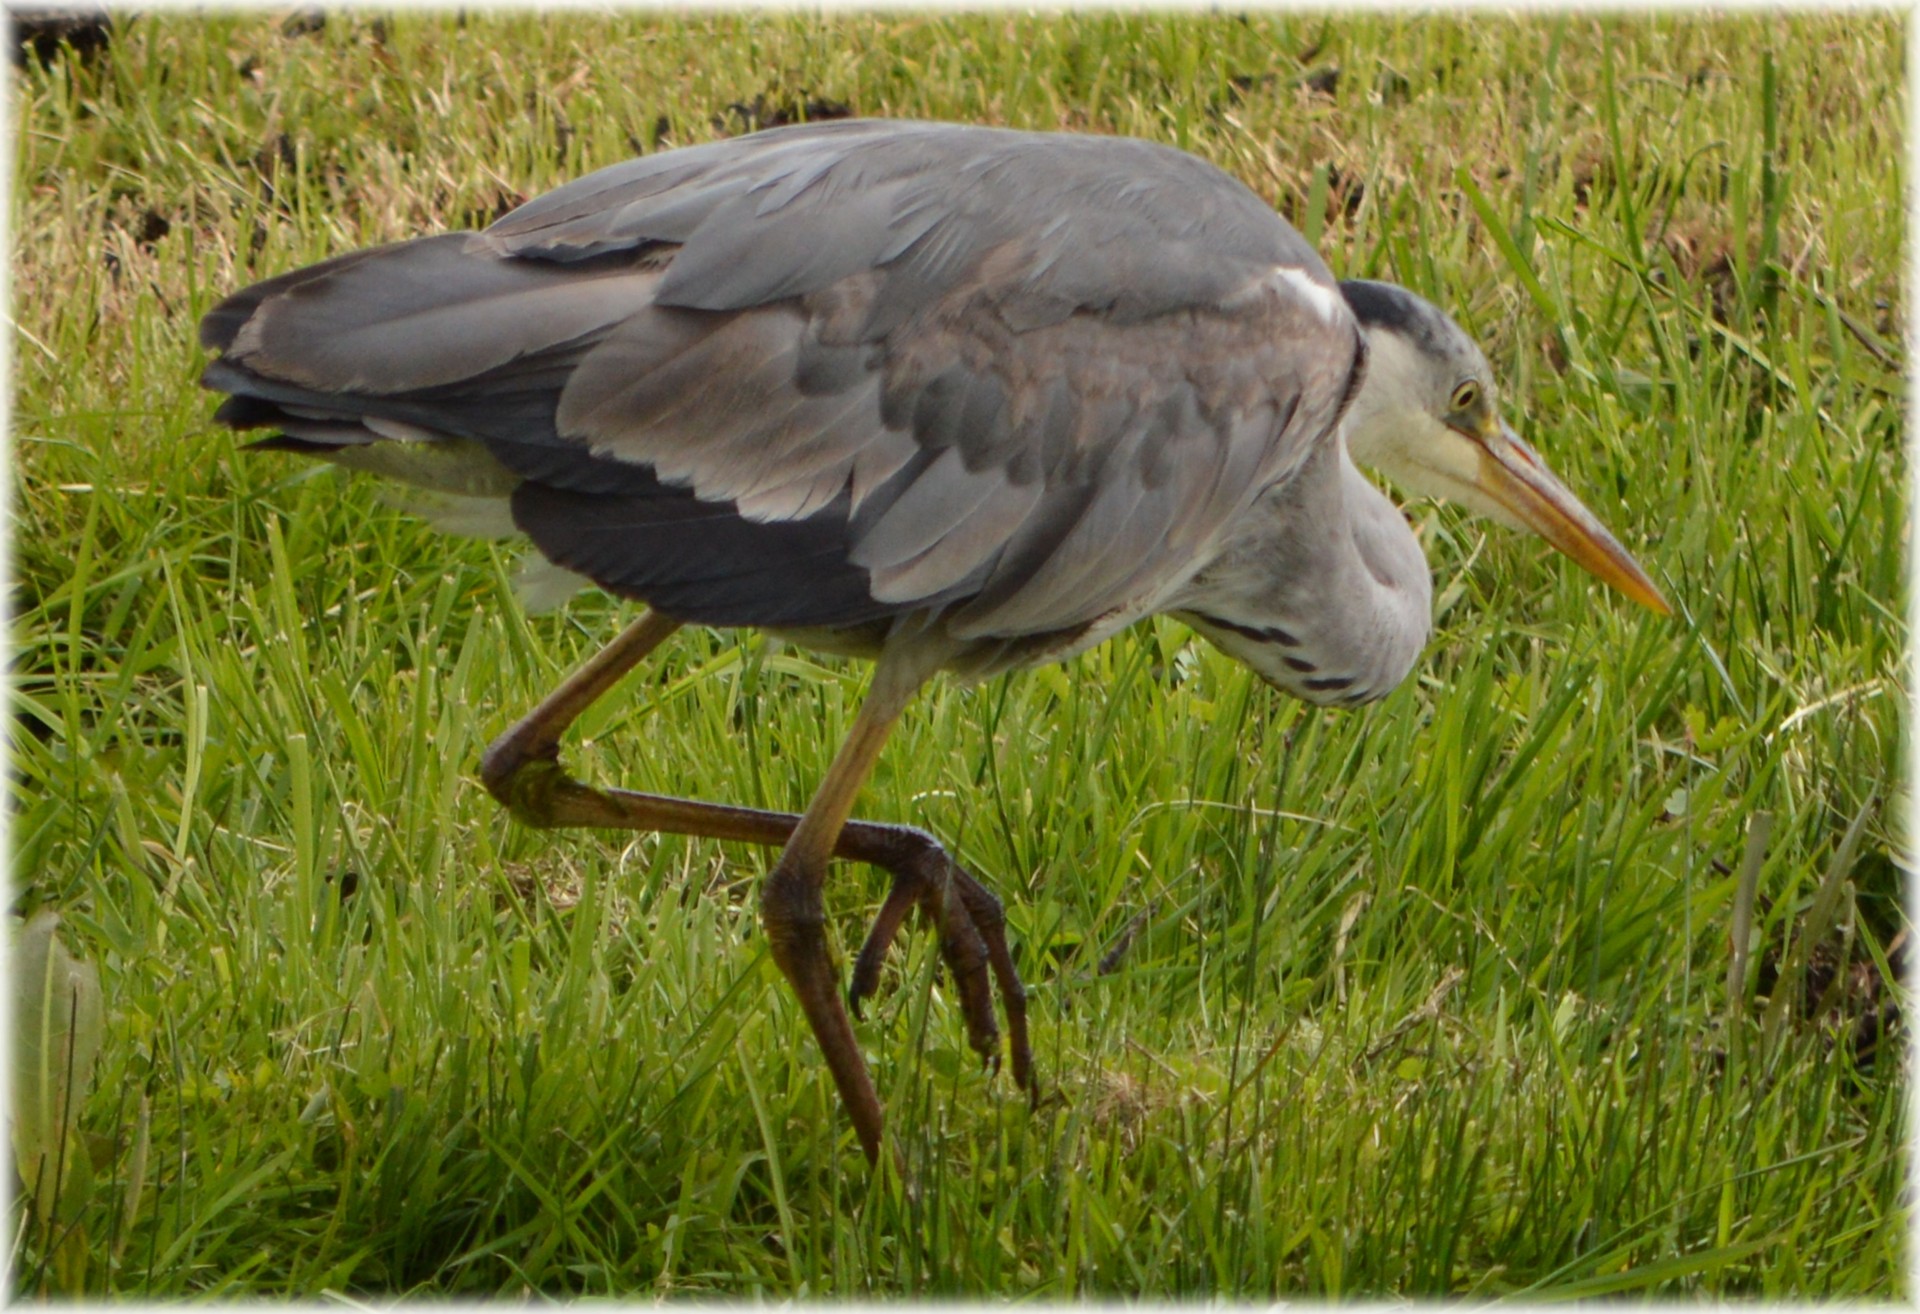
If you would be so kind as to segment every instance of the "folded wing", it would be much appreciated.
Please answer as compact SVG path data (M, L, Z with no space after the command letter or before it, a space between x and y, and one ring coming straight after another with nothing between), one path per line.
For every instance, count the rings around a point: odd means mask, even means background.
M219 416L237 427L278 427L287 445L376 469L392 444L425 445L491 468L460 478L511 492L513 519L554 562L686 620L728 625L843 626L931 611L962 640L1065 633L1139 616L1206 562L1230 521L1331 434L1358 362L1357 334L1329 273L1299 237L1241 184L1188 155L1144 142L855 120L771 132L615 165L529 203L481 234L448 234L347 256L248 288L206 316L202 340L221 353L205 381L232 395ZM421 462L387 463L404 478Z

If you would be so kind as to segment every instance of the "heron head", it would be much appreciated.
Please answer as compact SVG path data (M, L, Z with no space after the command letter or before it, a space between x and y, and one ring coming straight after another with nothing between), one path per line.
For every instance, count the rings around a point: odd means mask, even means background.
M1537 534L1599 579L1663 615L1670 609L1654 584L1623 547L1500 416L1492 372L1481 349L1442 310L1398 285L1351 279L1340 286L1368 342L1368 368L1345 421L1349 451L1356 462L1378 470L1411 492L1452 501L1511 526Z

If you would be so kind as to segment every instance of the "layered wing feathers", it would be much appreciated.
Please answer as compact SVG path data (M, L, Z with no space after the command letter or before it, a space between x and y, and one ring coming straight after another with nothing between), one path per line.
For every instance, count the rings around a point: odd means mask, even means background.
M933 609L962 640L1047 634L1134 618L1206 562L1227 523L1332 431L1357 362L1357 335L1326 269L1298 236L1240 184L1188 155L1146 143L921 124L846 122L770 132L619 164L532 201L481 234L451 234L355 254L249 288L206 317L202 339L223 353L206 382L235 396L220 413L237 427L273 425L312 448L439 434L480 444L515 478L514 517L550 559L684 619L726 624L848 625Z

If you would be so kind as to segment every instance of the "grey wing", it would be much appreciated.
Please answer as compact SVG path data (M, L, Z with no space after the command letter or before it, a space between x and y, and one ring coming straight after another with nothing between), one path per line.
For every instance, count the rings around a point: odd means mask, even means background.
M478 441L518 480L513 516L549 558L682 618L723 624L842 625L935 608L962 639L1065 632L1141 613L1205 562L1228 522L1331 432L1357 363L1357 336L1330 274L1294 232L1240 184L1186 154L1133 141L858 121L770 132L616 165L527 204L489 229L349 257L244 292L208 317L202 336L225 352L208 381L236 395L222 415L235 424L279 424L298 441L322 446L368 423Z

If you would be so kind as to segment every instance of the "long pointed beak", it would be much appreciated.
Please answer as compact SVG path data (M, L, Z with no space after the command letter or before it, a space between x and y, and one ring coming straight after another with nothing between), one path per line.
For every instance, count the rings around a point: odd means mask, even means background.
M1639 603L1665 616L1672 610L1650 578L1596 517L1566 488L1528 444L1502 421L1491 432L1475 436L1480 449L1477 477L1477 488L1520 522L1594 576Z

